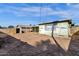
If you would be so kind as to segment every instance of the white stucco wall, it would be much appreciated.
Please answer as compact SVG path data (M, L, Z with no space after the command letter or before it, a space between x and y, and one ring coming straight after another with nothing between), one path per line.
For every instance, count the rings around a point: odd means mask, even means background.
M63 36L67 36L68 38L69 32L69 26L68 22L61 22L63 23L58 23L54 25L54 28L53 35L55 35L58 36L56 35L61 36L59 35ZM39 25L39 33L42 34L48 35L51 36L52 34L52 28L51 30L47 30L46 31L45 26L51 26L53 24L48 24L44 25Z
M52 32L52 30L47 30L45 29L45 25L40 25L39 28L39 33L41 34L45 34L51 36Z
M65 22L61 23L57 23L57 25L55 25L55 27L53 35L57 35L64 36L68 36L69 34L69 26L68 22Z

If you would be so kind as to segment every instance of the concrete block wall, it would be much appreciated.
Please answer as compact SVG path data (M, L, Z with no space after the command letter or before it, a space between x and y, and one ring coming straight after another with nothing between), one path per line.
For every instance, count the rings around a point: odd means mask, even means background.
M79 30L79 26L74 26L72 27L71 28L71 35L72 35L78 32Z
M0 29L0 31L10 35L12 35L16 34L16 30L17 29L13 28L8 29L10 28L6 29Z
M71 29L71 36L72 40L78 39L79 37L79 26L73 26Z

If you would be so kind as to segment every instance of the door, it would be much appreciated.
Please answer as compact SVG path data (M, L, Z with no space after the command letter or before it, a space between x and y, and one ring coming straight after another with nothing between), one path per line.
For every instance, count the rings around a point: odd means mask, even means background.
M16 33L20 33L20 28L16 28Z

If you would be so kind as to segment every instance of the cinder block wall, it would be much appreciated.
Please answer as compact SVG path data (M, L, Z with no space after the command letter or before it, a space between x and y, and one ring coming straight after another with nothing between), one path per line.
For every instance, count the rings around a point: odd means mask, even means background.
M71 29L71 34L73 35L79 31L79 26L73 26Z
M10 35L12 35L16 34L16 29L14 28L10 28L6 29L0 29L0 31Z
M12 34L16 34L16 29L14 28L10 29L8 29L8 33Z
M73 26L71 29L71 36L73 40L79 38L79 26Z

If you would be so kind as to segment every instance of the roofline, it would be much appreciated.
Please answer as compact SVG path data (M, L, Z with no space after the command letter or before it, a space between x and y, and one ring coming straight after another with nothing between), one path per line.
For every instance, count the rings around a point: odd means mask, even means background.
M67 22L70 24L72 24L72 23L71 19L67 20L56 21L44 23L40 23L39 25L50 24L56 23Z

